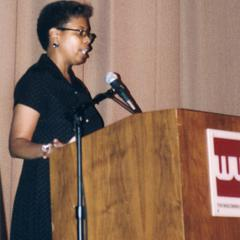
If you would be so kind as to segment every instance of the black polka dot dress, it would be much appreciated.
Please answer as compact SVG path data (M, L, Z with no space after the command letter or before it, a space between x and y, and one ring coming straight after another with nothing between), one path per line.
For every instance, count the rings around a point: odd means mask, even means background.
M53 62L49 59L47 55L43 54L38 62L31 67L23 76L16 85L14 96L14 104L22 104L31 107L40 113L40 117L34 133L32 141L36 143L46 144L56 138L65 143L69 141L75 134L74 129L74 113L84 106L90 106L81 112L83 116L86 120L83 126L83 136L103 127L103 120L93 105L90 104L92 99L88 91L81 81L74 76L73 72L70 72L72 82L70 83L66 80ZM51 222L50 199L49 160L41 158L30 160L24 160L23 167L16 195L14 204L11 228L11 240L51 240Z

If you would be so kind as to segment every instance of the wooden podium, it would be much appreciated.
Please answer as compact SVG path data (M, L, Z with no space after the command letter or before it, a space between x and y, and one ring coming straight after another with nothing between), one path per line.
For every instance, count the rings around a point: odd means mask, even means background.
M85 197L87 212L87 240L208 240L235 240L240 239L240 218L211 217L206 138L206 128L240 131L240 117L179 109L166 110L133 115L129 117L83 138L83 164ZM52 206L53 240L77 240L77 231L75 211L77 199L76 191L77 187L76 178L76 147L73 143L53 153L50 161L51 169L51 190Z

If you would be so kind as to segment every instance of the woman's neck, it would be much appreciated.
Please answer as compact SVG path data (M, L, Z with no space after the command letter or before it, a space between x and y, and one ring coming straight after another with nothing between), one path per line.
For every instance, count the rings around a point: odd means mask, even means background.
M53 61L60 71L66 80L70 83L71 83L71 77L69 73L69 71L71 67L71 65L65 63L62 58L61 58L56 54L49 52L47 52L48 57Z

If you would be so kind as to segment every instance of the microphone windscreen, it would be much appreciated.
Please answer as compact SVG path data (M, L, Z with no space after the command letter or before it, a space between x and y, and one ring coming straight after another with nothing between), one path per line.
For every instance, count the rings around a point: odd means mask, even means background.
M117 73L116 75L114 72L108 72L106 75L105 79L106 83L110 84L117 79L118 79Z

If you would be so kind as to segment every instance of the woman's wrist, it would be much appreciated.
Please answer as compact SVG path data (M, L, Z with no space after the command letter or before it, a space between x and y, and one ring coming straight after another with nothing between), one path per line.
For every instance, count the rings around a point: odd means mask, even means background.
M41 146L42 156L43 159L47 159L49 156L51 152L53 145L50 143L46 144L44 144Z

